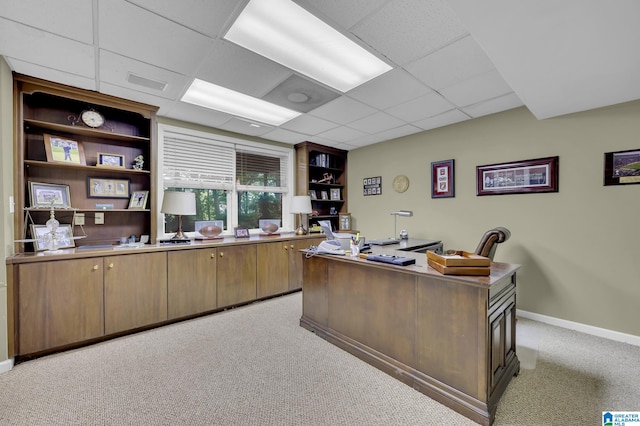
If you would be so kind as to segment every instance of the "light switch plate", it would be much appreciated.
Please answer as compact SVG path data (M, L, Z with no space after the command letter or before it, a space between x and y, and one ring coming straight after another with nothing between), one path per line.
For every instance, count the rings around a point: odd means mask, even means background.
M76 213L75 218L75 225L80 225L78 226L85 225L85 214L83 213Z
M104 213L100 212L96 212L95 215L95 223L96 225L100 224L104 224Z

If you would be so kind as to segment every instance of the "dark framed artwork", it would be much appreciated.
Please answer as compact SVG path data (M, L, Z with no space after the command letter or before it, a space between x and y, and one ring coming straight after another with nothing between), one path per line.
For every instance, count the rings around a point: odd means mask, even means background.
M431 198L446 198L455 196L454 173L454 161L453 159L447 160L431 163Z
M630 150L614 152L609 152L604 154L604 186L614 185L635 184L640 184L640 149Z
M477 196L488 195L532 193L558 192L558 178L559 156L543 158L482 166L477 166Z
M234 232L235 238L246 238L250 237L249 231L248 228L234 228Z
M97 152L97 162L96 166L100 167L125 168L125 156L123 155L107 153Z

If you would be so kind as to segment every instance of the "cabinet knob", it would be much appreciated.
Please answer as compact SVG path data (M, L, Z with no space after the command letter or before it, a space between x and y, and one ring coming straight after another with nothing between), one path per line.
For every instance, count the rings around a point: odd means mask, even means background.
M109 269L111 269L115 266L113 265L115 264L111 263L108 265Z
M213 258L215 258L215 253L211 253L210 257Z
M93 268L93 270L98 270L99 268L99 266L98 265L94 265Z
M288 248L285 244L284 249L284 250L288 250Z
M291 247L289 248L294 249L294 245L293 244L289 246Z
M220 257L223 257L224 253L222 252L220 252Z

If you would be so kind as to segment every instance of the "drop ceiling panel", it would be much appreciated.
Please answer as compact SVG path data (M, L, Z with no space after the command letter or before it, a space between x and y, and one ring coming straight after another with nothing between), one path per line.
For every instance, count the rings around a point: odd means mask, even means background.
M193 0L126 0L132 3L182 25L213 38L219 36L223 30L229 18L244 2L236 0L217 0L213 1Z
M284 124L281 127L292 131L311 135L315 135L339 126L336 123L306 114L304 114Z
M507 110L519 107L523 105L520 99L513 93L509 93L509 94L473 105L467 107L461 108L462 111L474 118Z
M388 3L367 19L360 23L353 29L353 33L385 55L397 64L402 66L440 48L465 35L467 31L453 12L445 0L405 0Z
M432 91L408 73L402 69L395 69L384 74L379 77L348 92L348 96L379 109L384 109L409 101Z
M325 0L321 2L313 0L297 0L296 2L306 9L312 12L317 11L329 18L343 28L349 29L361 20L374 12L390 0L352 0L348 1L340 0Z
M456 109L440 114L436 116L414 122L412 124L424 130L428 130L464 121L470 119L470 117L462 112Z
M382 132L373 135L369 135L347 142L352 145L359 147L394 139L416 133L423 130L413 125L406 124L395 128L386 130Z
M353 99L351 99L346 96L341 96L341 97L310 112L309 114L321 118L340 124L345 124L374 113L378 111L377 110Z
M59 0L53 1L31 0L9 0L1 2L1 15L13 21L25 23L30 26L87 44L93 44L92 2L84 0Z
M165 98L151 95L147 93L131 91L130 89L120 86L107 83L102 83L100 92L118 97L123 98L142 103L159 107L158 115L159 114L165 115L173 106L174 102Z
M172 100L178 98L184 92L184 88L190 84L192 78L161 68L160 68L107 51L100 51L100 77L102 82L108 83L136 91L147 93L151 95ZM128 76L130 72L138 76L156 81L166 83L166 88L161 91L128 82Z
M171 118L187 122L200 124L213 127L219 127L233 118L228 114L196 106L192 104L176 101L168 112L165 113L165 116Z
M21 61L36 64L41 67L50 68L80 76L93 78L95 73L94 48L90 45L69 39L28 26L0 18L0 51L5 56L15 58Z
M211 44L211 39L159 16L151 14L132 4L123 2L100 2L99 23L99 36L101 48L163 68L188 75L192 75L202 60L203 52L207 51Z
M292 144L294 144L308 140L308 135L298 133L281 128L276 128L278 129L273 129L267 133L263 134L261 137L272 140Z
M252 122L243 120L239 118L234 117L229 120L220 126L221 129L243 134L254 136L260 136L269 132L273 130L273 127L262 124L258 126L252 125Z
M40 66L29 62L25 62L18 59L6 57L6 59L11 69L18 73L64 84L88 90L96 90L95 79L72 74L68 72Z
M475 76L489 71L495 68L492 62L472 37L467 36L410 64L405 67L412 75L433 89L437 90L454 85Z
M506 94L512 91L497 71L494 70L472 78L450 87L445 88L439 91L442 95L456 105L461 107L471 105L486 100L498 97Z
M317 136L331 140L337 142L346 142L366 135L365 133L345 126L341 126L319 134Z
M408 122L412 122L426 117L430 117L452 109L456 106L444 98L443 98L438 92L432 92L417 98L410 101L393 107L386 110L387 113L404 120Z
M201 65L195 76L200 79L252 96L260 98L292 74L290 70L274 62L255 53L224 40L215 40L207 52Z
M349 124L348 127L356 129L366 133L373 134L384 131L384 130L401 126L407 123L406 122L383 112L378 112L371 115L355 121Z

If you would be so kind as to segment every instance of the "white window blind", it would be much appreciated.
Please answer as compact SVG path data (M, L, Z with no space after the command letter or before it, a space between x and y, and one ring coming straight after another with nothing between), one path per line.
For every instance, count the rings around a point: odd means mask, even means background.
M233 144L225 142L184 134L165 131L163 149L163 187L203 188L229 190L233 189L234 175L234 162L235 154Z
M237 186L238 190L246 190L272 192L287 192L288 188L288 182L287 178L288 174L288 155L271 152L266 152L256 148L248 149L241 147L236 147L236 166Z

